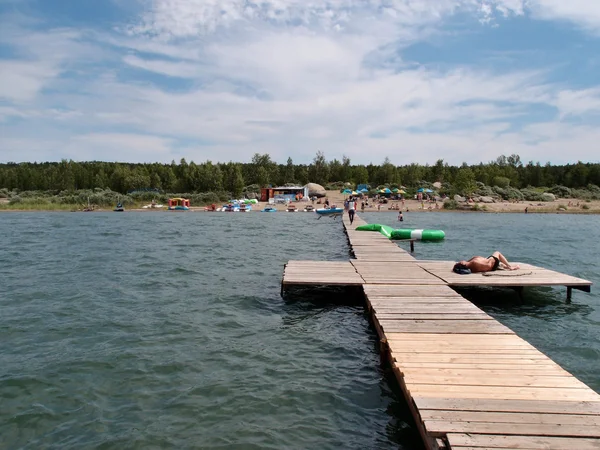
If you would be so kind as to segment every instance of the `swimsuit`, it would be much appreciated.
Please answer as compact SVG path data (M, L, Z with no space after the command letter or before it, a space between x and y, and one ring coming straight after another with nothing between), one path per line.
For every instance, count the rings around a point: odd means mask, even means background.
M493 266L491 270L492 271L496 271L498 269L500 262L500 260L496 257L492 255L487 259L492 258L494 258L495 261Z

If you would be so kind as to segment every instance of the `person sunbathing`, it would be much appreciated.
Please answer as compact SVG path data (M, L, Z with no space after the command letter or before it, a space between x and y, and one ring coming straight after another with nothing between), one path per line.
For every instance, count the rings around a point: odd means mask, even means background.
M481 256L474 256L467 261L459 261L456 265L460 265L474 273L494 271L500 268L505 268L509 270L516 270L520 268L518 265L511 265L505 257L500 252L496 251L490 256L486 258Z

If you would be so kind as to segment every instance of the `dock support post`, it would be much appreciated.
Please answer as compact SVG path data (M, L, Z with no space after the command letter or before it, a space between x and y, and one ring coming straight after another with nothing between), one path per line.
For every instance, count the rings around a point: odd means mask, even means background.
M410 247L411 253L414 253L414 240L411 240L410 243Z
M523 295L524 287L522 286L516 286L512 288L517 292L517 293L519 297L520 302L523 302Z
M572 288L571 286L567 286L567 297L566 301L569 303L571 302L572 296Z

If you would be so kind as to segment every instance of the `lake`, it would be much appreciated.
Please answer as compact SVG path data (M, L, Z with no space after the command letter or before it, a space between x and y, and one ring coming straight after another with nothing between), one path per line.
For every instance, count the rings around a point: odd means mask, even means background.
M0 295L0 436L8 449L241 448L420 449L419 440L392 376L379 366L377 338L360 306L330 302L327 296L282 299L279 294L283 266L289 259L346 260L349 249L340 220L318 219L311 213L244 214L143 212L109 213L38 213L0 213L2 281ZM600 278L597 251L600 234L600 216L511 214L406 213L404 227L444 229L448 238L440 243L415 243L418 259L461 259L498 249L510 259L531 263L594 281L591 295L574 290L573 303L565 303L565 289L538 288L526 290L522 304L511 290L471 290L464 294L597 391L600 387L600 297L595 290ZM362 214L367 222L399 226L394 212Z

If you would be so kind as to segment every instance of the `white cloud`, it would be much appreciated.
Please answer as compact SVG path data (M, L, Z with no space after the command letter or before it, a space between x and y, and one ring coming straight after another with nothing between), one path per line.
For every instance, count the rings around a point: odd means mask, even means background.
M593 113L600 114L600 87L580 90L563 90L557 93L555 102L554 103L560 112L561 118L564 118L570 116L580 116L589 113Z
M600 22L600 2L596 0L529 0L527 4L528 7L535 17L548 20L564 20L572 22L583 27L594 34L599 34Z

